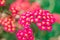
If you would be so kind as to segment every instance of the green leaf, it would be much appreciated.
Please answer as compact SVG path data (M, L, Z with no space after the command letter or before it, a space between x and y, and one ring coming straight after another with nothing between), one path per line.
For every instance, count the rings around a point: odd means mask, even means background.
M3 33L3 37L7 39L5 40L17 40L17 39L14 33L9 33L4 31Z
M60 0L55 0L55 5L53 13L54 12L60 14Z

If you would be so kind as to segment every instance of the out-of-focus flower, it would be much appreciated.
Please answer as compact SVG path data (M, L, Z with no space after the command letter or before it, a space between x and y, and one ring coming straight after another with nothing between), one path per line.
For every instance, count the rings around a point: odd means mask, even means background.
M30 3L28 1L24 1L18 0L14 2L10 5L10 6L9 10L12 12L12 16L16 16L19 12L24 11L25 11L30 8Z
M0 0L0 6L5 6L5 4L6 0Z
M17 15L17 14L21 9L20 4L22 3L18 2L15 2L11 4L9 9L12 13L13 16Z
M26 10L25 11L31 7L29 6L31 6L29 2L23 2L21 5L22 10Z
M3 29L7 32L12 32L10 33L15 32L15 23L14 25L15 20L11 17L8 17L4 18L0 18L0 23L3 27Z
M39 9L40 9L40 4L38 2L34 2L34 4L33 2L29 9L29 11L33 11Z
M54 18L55 18L57 23L60 23L60 14L55 14L57 13L53 14Z

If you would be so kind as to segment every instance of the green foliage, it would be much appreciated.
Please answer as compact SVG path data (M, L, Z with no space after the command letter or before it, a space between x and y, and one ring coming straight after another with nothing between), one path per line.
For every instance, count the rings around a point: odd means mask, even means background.
M42 0L41 4L41 7L44 9L50 10L52 13L56 13L60 14L60 0ZM41 0L40 0L40 1L41 1Z
M60 14L60 0L55 0L55 4L53 12L55 12Z
M2 36L2 38L6 38L6 40L17 40L17 39L14 33L10 33L3 31Z

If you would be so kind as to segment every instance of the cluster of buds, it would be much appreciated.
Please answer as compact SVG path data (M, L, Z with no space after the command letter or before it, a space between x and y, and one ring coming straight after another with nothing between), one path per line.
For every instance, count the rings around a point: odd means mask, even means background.
M15 32L15 23L14 25L15 20L10 17L5 17L7 18L0 18L0 23L3 27L3 29L7 32L12 32L10 33Z
M22 30L18 30L18 33L17 31L16 35L18 39L19 40L34 40L33 32L31 28L26 26L26 28L25 26Z
M7 0L0 0L0 6L4 6L6 1Z
M30 3L26 1L21 0L17 0L11 4L9 9L12 13L13 16L16 16L19 12L24 11L25 11L30 7Z
M22 9L20 7L20 3L19 2L15 2L11 4L9 9L12 13L13 17L14 16Z
M50 14L50 12L46 10L39 9L34 11L33 12L29 11L22 14L20 17L19 21L18 21L21 25L26 26L30 26L30 22L31 24L32 22L36 24L40 30L44 30L51 31L52 29L52 25L55 21L55 20L52 14Z

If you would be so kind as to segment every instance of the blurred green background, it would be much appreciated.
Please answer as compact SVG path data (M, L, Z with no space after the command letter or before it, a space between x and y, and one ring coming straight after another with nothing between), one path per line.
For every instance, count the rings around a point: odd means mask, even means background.
M33 28L35 32L34 36L35 34L35 40L60 40L60 24L56 23L54 24L53 25L53 30L51 32L43 31L38 30L38 29L35 24L30 25L34 27ZM60 14L60 0L37 0L37 2L39 2L41 6L41 8L45 9L46 10L50 10L51 13L55 13ZM11 34L12 33L8 33L1 29L1 26L0 29L0 40L17 40L16 35L15 37L15 33ZM8 9L10 4L16 0L6 0L6 2L7 6L2 8L4 9L2 10L7 11ZM30 0L30 2L34 2L36 0ZM1 9L0 8L0 10L1 10Z

